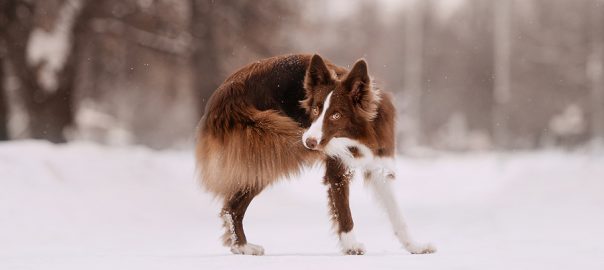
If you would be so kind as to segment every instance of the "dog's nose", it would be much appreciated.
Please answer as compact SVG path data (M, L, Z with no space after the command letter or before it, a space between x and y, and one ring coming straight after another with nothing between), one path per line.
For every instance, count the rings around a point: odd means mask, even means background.
M309 138L307 139L306 140L306 144L307 148L311 149L315 149L317 145L317 140L314 138Z

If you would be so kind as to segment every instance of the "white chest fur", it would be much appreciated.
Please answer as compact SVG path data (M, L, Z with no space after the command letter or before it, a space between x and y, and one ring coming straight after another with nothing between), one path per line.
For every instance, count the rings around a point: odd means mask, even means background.
M358 141L348 138L340 137L338 138L332 138L326 146L324 150L326 154L334 158L338 158L346 165L351 168L360 169L374 173L378 173L391 178L393 177L395 170L394 163L394 159L389 157L388 158L378 157L374 156L371 150L365 145ZM356 149L356 153L355 155L351 149Z

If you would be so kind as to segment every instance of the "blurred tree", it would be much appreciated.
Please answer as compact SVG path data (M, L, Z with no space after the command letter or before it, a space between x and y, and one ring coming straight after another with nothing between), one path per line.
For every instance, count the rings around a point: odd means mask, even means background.
M495 6L493 10L494 14L494 79L493 122L493 134L496 147L500 149L505 149L508 145L508 139L509 135L508 124L509 118L507 110L507 104L510 99L510 91L511 45L511 0L497 0L492 1Z
M590 114L590 81L586 71L586 60L590 58L591 51L590 14L593 9L592 0L569 1L565 0L531 0L529 1L513 1L512 9L513 19L513 34L511 66L512 87L508 111L509 118L508 125L510 133L509 142L515 148L534 148L553 144L571 146L570 143L577 146L589 141L590 136L587 123L579 125L585 127L576 130L572 140L563 139L564 143L554 137L567 136L560 134L551 125L568 110L577 112L578 117L587 119Z
M422 134L421 119L421 105L423 82L423 67L424 53L423 49L424 45L424 18L426 10L426 1L418 0L420 1L411 1L405 12L405 19L404 62L403 78L404 76L403 97L404 106L402 107L406 116L407 126L408 126L404 142L402 147L414 146L418 144Z
M0 140L6 140L9 138L8 133L8 104L6 98L5 81L6 73L4 69L5 64L6 52L6 42L4 39L6 35L5 33L6 29L5 29L8 24L8 19L4 11L8 9L8 1L1 0L0 3Z
M7 54L5 61L10 63L14 73L18 76L20 75L25 77L29 75L27 69L18 69L21 63L25 63L25 55L26 51L28 34L31 30L33 22L33 5L27 1L13 0L0 0L0 28L0 38L3 44ZM20 83L21 90L27 88L31 83L27 80ZM3 100L5 97L4 83L2 86L2 92ZM5 112L7 107L3 104L4 110ZM3 78L7 74L3 73Z
M591 108L592 114L591 118L592 128L592 139L595 146L600 148L604 143L604 77L603 79L604 60L604 1L600 0L592 0L591 11L591 31L590 35L591 51L589 55L588 63L587 67L588 77L591 82Z
M0 140L8 140L9 136L8 135L8 106L6 98L6 95L4 87L4 75L5 77L3 61L2 53L0 50Z
M439 5L440 1L427 1L428 7L425 15L424 42L423 48L424 54L424 67L422 77L423 90L421 97L421 120L423 136L426 145L455 150L462 150L466 147L485 149L491 146L490 133L492 129L493 71L493 22L492 15L493 5L490 1L480 0L466 0L457 7L451 10L443 10ZM461 140L453 138L448 138L451 128L456 123L464 123L463 127L456 128L461 132L468 135ZM458 145L451 145L447 142L459 141Z
M64 133L65 129L73 123L72 99L75 74L75 63L77 58L74 54L76 46L72 43L73 27L81 17L79 15L83 0L67 0L39 1L4 0L2 11L8 19L5 34L6 45L11 66L20 83L19 92L28 114L29 120L28 128L31 138L44 139L57 143L66 141Z
M213 92L219 85L222 81L220 71L218 42L214 32L218 22L215 13L215 1L207 0L190 0L192 15L190 30L193 40L193 52L191 58L195 76L193 76L194 84L194 89L198 95L198 103L200 117L204 112L206 103Z
M226 74L232 72L219 63L225 62L233 54L237 53L241 54L248 53L255 55L252 59L267 57L281 52L288 47L281 32L288 23L297 19L296 11L297 3L289 1L267 0L255 1L249 0L227 1L201 0L190 0L192 15L190 31L193 37L193 53L192 58L194 73L194 88L199 96L199 113L203 113L208 98L223 80ZM240 62L237 66L244 64Z
M188 145L197 118L193 92L191 70L189 59L191 55L191 37L188 30L191 13L188 1L169 0L137 1L107 0L103 1L90 1L82 12L86 19L79 24L83 30L76 30L79 47L78 78L76 102L80 105L75 109L77 129L73 134L80 139L91 139L110 144L142 144L156 148L172 147L176 145Z
M80 0L0 0L0 46L4 46L4 72L16 77L17 105L10 119L26 119L29 127L26 136L63 142L65 127L79 125L75 133L68 132L69 138L92 139L102 142L139 143L159 148L177 145L188 145L193 126L211 94L226 76L242 65L269 56L294 51L319 52L339 64L347 64L362 56L368 58L377 81L388 90L401 93L399 107L401 133L417 143L452 149L448 142L457 141L455 149L462 150L473 135L488 149L493 137L498 147L534 148L555 135L551 123L573 122L559 120L583 119L574 133L579 144L604 136L604 71L604 20L602 0L464 0L460 1L422 0L407 1L404 5L368 0L347 2L345 7L330 1L235 0L231 1L199 0L90 1L79 14ZM0 139L6 132L6 90L0 89ZM85 126L96 136L80 138ZM447 129L458 135L447 139ZM72 42L56 42L66 37Z

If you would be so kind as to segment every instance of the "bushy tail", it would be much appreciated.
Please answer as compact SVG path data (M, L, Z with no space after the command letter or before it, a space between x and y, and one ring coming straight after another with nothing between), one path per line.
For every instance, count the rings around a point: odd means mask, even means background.
M201 124L197 145L197 160L202 185L210 191L223 198L245 188L263 188L282 177L286 177L299 173L301 166L311 163L318 157L317 153L304 148L301 141L303 130L294 120L273 110L260 111L234 102L218 110L209 110Z

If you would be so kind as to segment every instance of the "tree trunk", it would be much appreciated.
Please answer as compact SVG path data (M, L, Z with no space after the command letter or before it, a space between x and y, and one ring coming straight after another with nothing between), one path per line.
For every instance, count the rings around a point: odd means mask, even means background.
M425 6L423 0L416 0L407 8L405 22L405 52L403 96L402 101L404 103L402 107L407 118L405 139L403 141L403 148L407 149L418 145L422 134L421 119L422 82L423 74L423 41L424 37L423 30L423 19L425 10Z
M4 87L4 79L5 75L4 71L3 58L0 58L0 141L9 139L8 132L8 110L6 97L6 93Z
M33 4L24 1L16 0L0 0L1 6L0 12L2 13L3 25L3 37L7 55L6 59L11 66L13 72L18 78L20 82L19 94L25 101L26 93L30 92L34 79L30 76L30 72L25 63L25 56L27 44L27 40L33 24Z
M72 125L74 120L73 111L73 102L74 70L75 60L72 53L69 59L60 75L60 83L58 89L53 94L39 93L34 93L26 97L34 99L27 101L30 119L29 128L32 137L36 139L45 139L55 143L60 143L67 142L64 133L66 128Z
M212 32L214 27L214 7L217 3L212 0L190 0L192 13L191 24L191 34L193 37L193 48L192 61L194 76L194 88L198 97L199 116L203 115L207 101L211 95L221 82L220 75L220 68L218 64L216 44L214 33Z
M61 143L66 141L64 130L74 122L72 102L76 59L75 53L77 49L74 43L75 37L65 42L71 42L71 48L67 53L65 61L61 69L55 74L51 74L56 80L56 89L48 89L48 85L43 85L40 73L44 67L44 60L35 64L28 62L28 45L34 28L35 5L26 1L12 0L5 0L9 3L8 8L4 10L9 20L7 27L7 46L9 54L9 59L16 75L19 79L21 88L20 93L29 117L28 129L30 137L37 139L45 139L55 143ZM73 32L73 25L77 25L82 16L78 16L82 4L68 0L60 3L64 5L81 5L74 7L73 22L67 30ZM59 26L55 25L47 29L53 29ZM59 16L66 13L58 12ZM65 8L60 5L60 9Z
M510 38L511 26L511 4L510 0L494 0L494 64L494 78L493 125L493 136L496 148L501 150L509 147L508 124L509 117L507 109L507 104L510 99L510 90L511 42Z
M4 88L5 84L6 73L4 69L5 65L7 61L7 34L8 36L7 28L9 21L8 13L7 10L14 7L11 6L14 5L14 1L0 0L0 140L8 140L9 136L8 135L8 106L6 89Z
M591 53L588 60L587 70L591 85L591 106L592 118L591 116L592 140L595 148L604 146L604 82L603 78L604 60L604 17L602 13L604 10L604 1L600 0L593 0L593 6L591 9Z

